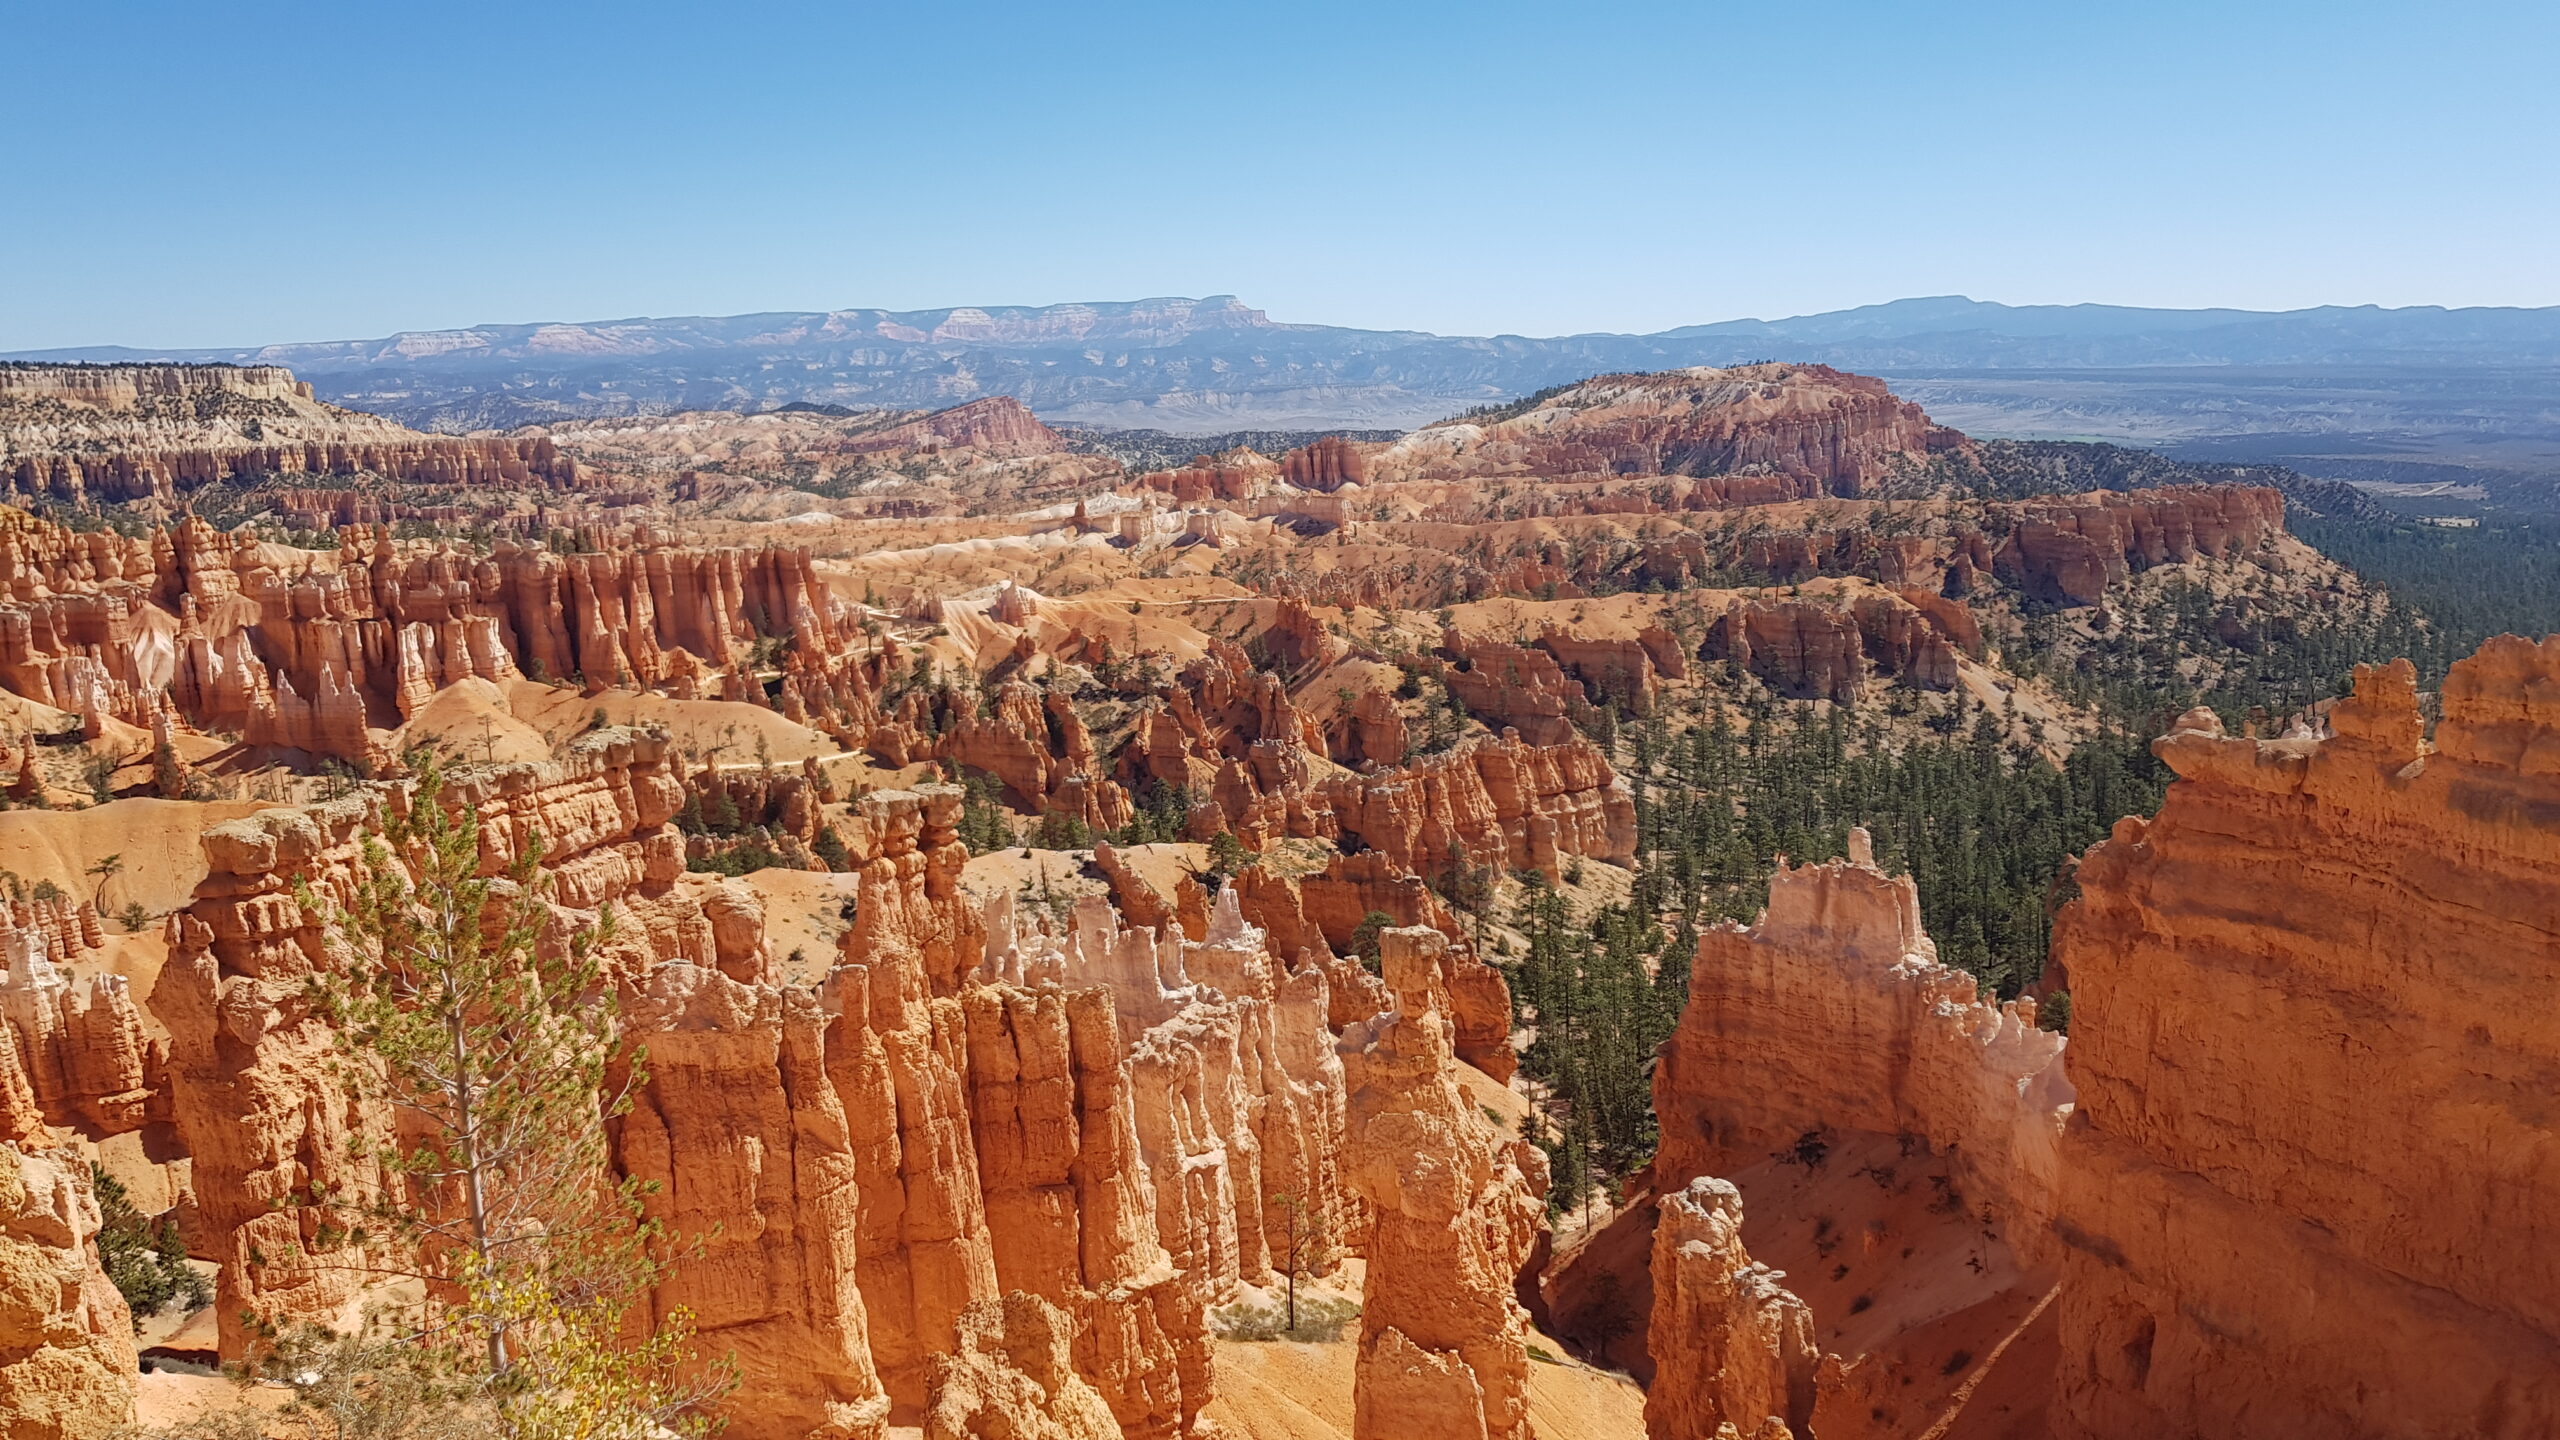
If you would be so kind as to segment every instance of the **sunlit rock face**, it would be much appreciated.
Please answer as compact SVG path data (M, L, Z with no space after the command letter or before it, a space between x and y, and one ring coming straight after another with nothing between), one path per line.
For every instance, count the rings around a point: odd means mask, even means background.
M2155 746L2179 776L2155 820L2126 819L2080 866L2081 900L2061 914L2054 949L2075 998L2069 1063L2081 1103L2067 1134L2057 1232L2064 1246L2060 1428L2074 1437L2541 1435L2560 1428L2560 1120L2549 1101L2560 1066L2560 1034L2547 1003L2560 973L2560 643L2500 638L2451 670L2430 748L2407 662L2361 671L2326 740L2233 738L2201 710Z

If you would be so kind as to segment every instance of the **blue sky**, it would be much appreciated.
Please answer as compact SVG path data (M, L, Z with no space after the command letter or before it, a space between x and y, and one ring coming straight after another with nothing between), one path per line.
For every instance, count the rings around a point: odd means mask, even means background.
M472 4L0 4L0 350L87 343L200 345L346 337L482 322L866 306L905 308L1235 292L1281 319L1468 333L1634 330L1952 292L2005 301L2217 305L2560 303L2559 6L2486 4L1783 4Z

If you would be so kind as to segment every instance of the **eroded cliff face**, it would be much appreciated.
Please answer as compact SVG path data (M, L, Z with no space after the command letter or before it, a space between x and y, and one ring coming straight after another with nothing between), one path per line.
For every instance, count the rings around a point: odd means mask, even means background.
M2560 814L2560 643L2500 638L2451 670L2432 747L2427 745L2408 663L2360 671L2326 741L2226 737L2207 711L2189 715L2155 748L2179 775L2157 819L2124 821L2079 869L2082 898L2059 917L2054 950L2075 999L2069 1066L2081 1103L2068 1131L2057 1230L2063 1241L2061 1430L2084 1437L2544 1435L2560 1429L2560 1257L2547 1218L2560 1211L2560 1123L2548 1103L2560 1041L2539 1001L2560 979L2560 854L2551 817Z
M2059 1133L2074 1096L2062 1068L2063 1037L2036 1027L2033 1003L1986 1004L1972 975L1941 964L1920 924L1917 890L1909 876L1889 875L1874 864L1866 835L1856 832L1846 860L1780 868L1772 877L1769 905L1752 927L1719 926L1700 936L1686 1008L1654 1072L1654 1100L1662 1137L1651 1173L1664 1190L1701 1175L1727 1175L1795 1145L1807 1133L1848 1132L1912 1137L1956 1159L1967 1195L1989 1201L2012 1244L2041 1255L2057 1177Z
M569 556L501 540L489 555L391 539L383 528L350 531L337 552L284 568L272 548L192 519L150 538L75 534L11 511L0 536L0 687L62 710L101 713L147 728L171 709L194 728L239 732L248 742L342 759L366 759L382 747L367 731L396 728L443 687L465 679L582 678L594 685L658 686L678 695L745 693L733 667L759 635L793 635L813 657L836 654L847 639L843 605L828 598L805 549L684 548L646 531L598 533L594 551Z
M1523 1440L1530 1434L1526 1406L1527 1316L1515 1297L1514 1280L1543 1227L1540 1200L1547 1184L1544 1158L1529 1142L1495 1135L1450 1077L1447 1023L1432 999L1445 939L1432 931L1382 947L1382 960L1399 1008L1346 1030L1340 1047L1351 1090L1346 1145L1348 1183L1370 1209L1353 1435L1359 1440L1426 1434Z
M1616 1218L1567 1249L1541 1280L1549 1331L1651 1384L1655 1435L1714 1437L1720 1427L1840 1440L1918 1435L1949 1418L2011 1349L2009 1339L2040 1319L2060 1261L2050 1235L2062 1129L2072 1099L2062 1071L2063 1038L2035 1027L2033 1002L1986 1003L1970 975L1937 963L1911 880L1879 869L1860 830L1843 860L1777 869L1766 909L1751 928L1723 924L1700 936L1685 1010L1653 1073L1660 1148ZM2042 1352L2029 1345L2000 1383L2036 1395L2050 1385ZM1755 1258L1781 1267L1785 1279L1747 1268Z
M347 963L346 950L296 897L297 884L344 900L371 806L408 804L405 786L384 786L317 807L276 809L207 829L202 840L210 871L190 906L168 918L168 956L147 1005L169 1034L167 1106L192 1163L203 1233L218 1247L217 1307L224 1354L240 1353L244 1312L286 1319L333 1319L354 1293L355 1275L318 1254L328 1244L319 1211L286 1203L318 1185L367 1194L381 1179L353 1146L379 1134L390 1118L349 1103L334 1069L334 1035L305 994L309 978ZM660 735L610 728L580 739L558 762L459 768L449 774L444 801L479 809L482 874L500 874L538 833L552 881L550 944L615 909L619 925L601 954L616 981L636 979L667 958L715 966L719 944L704 906L702 879L684 877L681 839L668 824L683 798Z
M1719 1433L1769 1436L1811 1436L1820 1354L1809 1309L1780 1283L1784 1275L1752 1260L1742 1241L1743 1204L1739 1191L1728 1181L1704 1176L1661 1198L1652 1254L1653 1310L1647 1330L1655 1377L1646 1394L1647 1440L1718 1440Z
M148 1037L128 983L120 974L96 973L74 980L57 966L101 939L93 912L82 925L74 907L63 902L0 902L0 948L8 969L0 979L0 1140L39 1144L59 1129L97 1139L133 1131L159 1115L155 1101L164 1078L167 1048Z
M133 1423L136 1359L131 1316L123 1299L101 1269L92 1242L102 1223L86 1163L69 1151L35 1151L0 1142L0 1418L13 1440L94 1440Z
M999 1300L981 1301L962 1316L958 1348L934 1357L931 1400L922 1427L925 1440L1118 1440L1123 1433L1100 1398L1069 1363L1072 1317L1034 1295L1010 1290Z
M387 419L316 402L309 387L280 367L203 365L19 366L0 371L0 481L13 490L67 500L169 498L198 485L238 477L375 474L410 483L571 487L578 481L577 467L545 438L464 438L421 434Z

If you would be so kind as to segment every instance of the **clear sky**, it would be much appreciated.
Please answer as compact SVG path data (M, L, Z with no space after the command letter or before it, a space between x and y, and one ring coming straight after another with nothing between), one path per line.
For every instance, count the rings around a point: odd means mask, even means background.
M0 0L0 350L91 343L186 346L352 337L459 324L870 306L904 308L1235 293L1280 319L1464 333L1640 330L1953 292L2006 301L2248 306L2560 303L2560 5L2292 3L1504 3L878 4L72 3Z

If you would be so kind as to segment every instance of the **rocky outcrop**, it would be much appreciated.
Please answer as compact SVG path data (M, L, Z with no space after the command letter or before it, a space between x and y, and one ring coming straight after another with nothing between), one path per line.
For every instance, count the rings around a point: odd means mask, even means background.
M1960 433L1932 424L1919 407L1891 396L1883 381L1814 365L1765 364L1722 369L1702 367L1649 374L1599 376L1526 401L1494 419L1455 419L1416 432L1367 456L1369 473L1387 479L1443 479L1514 475L1554 478L1618 475L1720 476L1759 471L1778 477L1785 491L1768 499L1862 494L1896 469L1967 445Z
M2274 489L2242 486L2198 486L2124 492L2100 492L2020 504L2013 528L1993 556L1994 571L2037 596L2081 604L2101 603L2109 585L2123 580L2131 568L2249 552L2283 530L2283 495Z
M1243 500L1261 493L1283 474L1282 467L1249 447L1240 446L1213 456L1196 456L1189 466L1139 475L1135 483L1143 489L1169 494L1177 504L1196 505L1215 500Z
M1056 454L1066 449L1063 441L1013 396L998 394L932 413L905 423L862 433L847 440L841 448L850 455L910 451L928 453L947 448L975 450L989 455L1013 457Z
M148 728L165 702L196 728L239 731L249 742L356 760L374 752L366 730L395 728L439 689L464 679L583 678L592 684L658 686L692 695L701 669L734 666L759 636L792 636L814 657L840 652L852 632L841 603L830 600L804 549L697 549L669 545L650 531L596 532L591 552L568 555L501 540L488 556L390 538L386 529L349 531L332 562L279 570L264 547L191 519L158 537L96 545L23 517L0 542L0 686L59 709L95 709Z
M2545 1218L2560 1208L2560 1125L2548 1103L2560 1040L2537 997L2560 983L2560 854L2550 817L2560 813L2560 643L2499 638L2451 669L2430 747L2408 663L2359 671L2354 695L2331 711L2331 739L2229 738L2208 711L2190 713L2155 749L2179 776L2155 820L2126 819L2079 867L2081 898L2058 918L2054 952L2074 1000L2070 1069L2081 1098L2064 1145L2061 1434L2078 1437L2541 1435L2560 1429L2560 1254Z
M407 804L406 788L384 786L316 807L275 809L207 829L202 842L210 870L191 904L168 920L168 958L146 1003L169 1034L167 1106L190 1159L199 1218L221 1264L216 1303L224 1355L238 1355L247 1338L243 1317L331 1319L356 1290L350 1267L312 1261L331 1241L323 1213L286 1202L317 1187L363 1196L380 1180L358 1151L389 1119L337 1101L344 1087L332 1069L335 1037L307 995L309 978L345 962L323 921L296 900L297 885L340 897L354 878L358 840L373 806ZM538 834L544 843L557 934L596 923L608 903L620 922L602 957L616 980L636 979L667 959L716 966L714 930L684 873L680 838L669 825L683 798L660 735L610 728L582 738L557 762L460 768L448 775L444 803L478 808L484 875L502 872Z
M1595 745L1580 736L1542 748L1506 735L1372 776L1336 776L1319 785L1308 806L1322 805L1315 832L1378 851L1402 871L1431 875L1445 875L1454 863L1540 871L1555 879L1567 857L1580 856L1621 865L1632 864L1635 839L1632 793Z
M891 1406L872 1359L856 1251L861 1197L850 1116L827 1071L825 1048L829 1020L812 991L766 984L680 959L657 968L624 1013L626 1032L646 1053L647 1080L618 1126L615 1155L625 1173L655 1186L644 1203L677 1241L670 1271L650 1298L653 1319L687 1306L698 1329L700 1354L734 1356L740 1384L723 1407L730 1429L743 1437L819 1435L877 1440Z
M1350 1094L1345 1177L1370 1210L1353 1435L1362 1440L1425 1434L1527 1440L1527 1317L1514 1296L1514 1280L1540 1229L1545 1160L1526 1140L1506 1140L1489 1130L1450 1077L1447 1024L1431 1002L1436 977L1428 943L1396 946L1385 976L1399 1009L1351 1027L1340 1043Z
M1888 590L1851 582L1825 581L1822 588L1793 599L1744 601L1725 611L1710 627L1702 653L1709 659L1723 659L1758 676L1785 695L1849 703L1872 676L1889 676L1918 687L1946 690L1957 684L1960 655L1980 659L1984 649L1979 627L1964 604L1914 589Z
M1591 638L1551 627L1541 633L1534 645L1552 655L1594 701L1612 701L1639 717L1650 714L1662 682L1687 679L1690 673L1688 652L1678 637L1661 627L1648 625L1631 638Z
M1093 1386L1118 1435L1171 1436L1188 1432L1209 1391L1201 1275L1178 1267L1159 1242L1151 1179L1141 1149L1130 1073L1109 992L1094 987L1061 992L1053 971L1048 989L987 985L967 992L972 1125L998 1279L1009 1306L1026 1293L1054 1306L1075 1335L1074 1366Z
M285 475L373 475L414 484L575 487L578 466L544 438L451 437L422 434L381 418L323 404L281 367L189 365L40 366L0 366L0 487L64 500L170 498L202 484Z
M957 1348L933 1358L930 1400L924 1417L923 1440L1119 1440L1123 1433L1100 1397L1068 1363L1073 1322L1066 1313L1031 1294L1011 1290L1000 1298L979 1302L961 1316Z
M0 980L0 1138L19 1143L42 1140L54 1126L96 1139L137 1130L148 1120L166 1061L166 1048L148 1038L125 976L98 972L76 981L62 974L49 955L45 932L31 924L0 929L0 954L6 954L8 970Z
M1700 1175L1728 1175L1821 1131L1910 1137L1956 1160L1966 1195L1986 1200L2012 1246L2043 1256L2057 1179L2060 1132L2074 1095L2062 1067L2063 1038L2035 1026L2033 1001L1988 1004L1971 974L1937 963L1935 945L1922 930L1914 882L1879 869L1860 830L1846 860L1776 869L1767 907L1752 928L1722 925L1700 935L1686 1008L1654 1071L1654 1102L1662 1139L1651 1172L1666 1191Z
M966 1018L959 996L964 975L978 963L984 940L957 886L966 851L954 838L962 794L954 787L932 786L918 792L876 791L859 802L875 846L861 868L856 925L839 943L839 965L829 978L829 1002L840 1011L829 1036L828 1070L851 1118L861 1204L856 1242L860 1286L869 1315L874 1359L895 1402L915 1407L925 1400L927 1358L956 1344L957 1317L971 1304L999 1293L969 1121Z
M2025 1325L2053 1284L2061 1258L2051 1230L2071 1090L2063 1074L2063 1038L2036 1028L2034 1002L1988 1003L1971 975L1937 963L1910 880L1878 869L1863 831L1853 831L1847 860L1776 869L1767 908L1750 929L1724 924L1700 935L1680 1023L1658 1053L1652 1084L1660 1147L1618 1216L1564 1258L1541 1282L1551 1332L1659 1386L1655 1356L1677 1356L1686 1370L1672 1392L1689 1425L1702 1415L1697 1327L1646 1336L1640 1349L1617 1331L1627 1312L1671 1323L1692 1300L1660 1293L1664 1245L1655 1225L1697 1216L1656 1198L1680 1195L1702 1177L1729 1179L1759 1214L1751 1251L1803 1277L1789 1289L1813 1306L1836 1355L1815 1357L1814 1385L1779 1412L1800 1436L1808 1412L1819 1435L1845 1437L1919 1434L1959 1403L1997 1340ZM1897 1290L1927 1292L1926 1305L1896 1315L1871 1305ZM1835 1217L1866 1213L1844 1237ZM1726 1414L1746 1434L1762 1418ZM2011 1382L2040 1392L2042 1374ZM1984 1337L1955 1348L1950 1332Z
M96 1440L134 1422L133 1379L137 1366L132 1320L124 1301L101 1269L93 1242L102 1222L86 1165L68 1151L38 1152L0 1143L0 1430L15 1440Z
M1440 676L1454 699L1491 728L1516 730L1525 743L1540 746L1565 744L1575 737L1568 711L1584 699L1580 687L1567 678L1555 655L1549 651L1471 637L1453 629L1444 632L1442 649L1455 663Z
M1784 1275L1752 1260L1742 1241L1743 1198L1731 1182L1702 1176L1661 1199L1652 1253L1653 1307L1647 1333L1655 1374L1645 1398L1646 1440L1712 1440L1736 1434L1781 1437L1811 1437L1820 1354L1809 1309L1780 1283Z
M1339 436L1324 436L1307 445L1287 451L1281 462L1283 475L1291 485L1304 489L1331 492L1348 485L1365 484L1369 478L1367 458L1362 445Z

